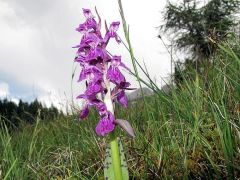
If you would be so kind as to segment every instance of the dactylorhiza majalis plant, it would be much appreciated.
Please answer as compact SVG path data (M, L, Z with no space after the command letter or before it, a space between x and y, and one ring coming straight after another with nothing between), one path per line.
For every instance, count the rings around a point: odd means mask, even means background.
M85 101L84 105L80 113L80 118L81 120L87 117L89 113L89 108L93 106L97 109L100 119L95 129L97 136L103 136L110 135L110 142L114 173L115 175L115 179L122 178L121 172L121 167L119 147L117 141L117 136L114 130L118 125L130 135L134 137L134 132L128 120L116 119L114 115L114 103L120 103L125 109L128 105L128 101L124 90L129 90L130 83L129 83L121 72L121 69L125 69L129 71L128 67L121 61L121 56L110 54L106 49L108 43L111 39L115 39L118 44L121 43L120 39L117 34L120 22L112 22L109 28L108 28L105 22L106 33L103 37L101 33L101 19L97 12L99 21L97 22L89 9L83 9L83 13L86 19L87 20L75 29L83 35L79 44L73 48L78 48L75 62L79 62L81 69L80 75L78 81L86 81L86 88L85 92L77 97Z

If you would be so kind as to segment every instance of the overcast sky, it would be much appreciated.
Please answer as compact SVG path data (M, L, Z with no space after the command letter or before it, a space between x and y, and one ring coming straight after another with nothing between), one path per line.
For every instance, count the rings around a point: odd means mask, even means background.
M88 8L92 9L96 6L103 20L106 19L108 23L120 20L117 0L33 0L0 0L0 85L0 98L7 97L17 102L20 98L27 101L37 98L48 105L53 103L58 106L67 99L71 99L71 76L75 49L70 48L79 43L81 36L75 29L78 25L84 21L82 13L82 8ZM122 0L126 18L130 27L130 36L135 55L142 63L144 60L152 77L161 85L161 77L165 77L169 75L170 71L170 58L160 39L157 38L158 30L156 27L160 25L162 17L161 13L166 4L166 0L154 0L148 1L130 0ZM109 49L114 54L121 54L125 63L132 69L131 61L128 54L122 44L110 43ZM79 67L73 83L73 96L74 98L83 91L82 84L77 83ZM134 88L138 86L133 77L127 76L132 83ZM123 37L123 31L121 25L118 33Z

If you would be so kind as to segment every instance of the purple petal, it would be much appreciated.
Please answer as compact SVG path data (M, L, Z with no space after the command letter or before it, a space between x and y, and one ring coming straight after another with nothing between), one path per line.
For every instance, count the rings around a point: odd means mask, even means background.
M77 99L87 99L87 96L84 94L80 94L82 95L77 96Z
M84 24L79 24L79 25L76 29L76 31L81 32L79 33L85 34L88 30L86 25Z
M102 78L102 73L100 69L98 67L86 64L81 65L83 66L83 68L80 74L79 79L78 81L82 81L82 80L86 79L90 82L96 83L94 82L96 82Z
M101 87L101 82L99 81L95 83L90 83L88 86L87 91L86 89L85 94L89 96L94 95L95 95L103 90L102 85Z
M125 81L125 79L123 75L117 67L110 66L107 72L107 78L112 82L116 84L120 84L121 82Z
M120 66L128 70L129 72L130 70L125 64L121 62L121 56L113 56L111 61L111 65L115 67L119 67Z
M83 7L83 11L84 15L87 19L92 18L93 18L93 16L90 9L84 9Z
M107 108L105 104L106 103L104 103L100 101L99 103L95 103L95 105L100 115L101 116L102 116L107 113Z
M100 37L94 33L88 33L88 35L86 35L86 36L81 42L81 44L86 45L84 46L88 45L93 49L95 49L100 42L102 41L101 38L102 37Z
M122 91L118 94L117 98L118 102L124 106L126 109L128 106L128 101L126 95L124 91Z
M82 71L81 70L80 75L78 81L79 82L85 79L86 79L86 74L83 68Z
M96 61L100 59L103 61L103 60L105 61L109 61L111 59L107 52L104 48L96 47L94 50L90 51L89 55L88 56L89 61L91 61L91 65L93 61L93 64L95 60Z
M109 32L111 37L115 37L116 35L116 31L118 30L120 23L121 22L112 22L111 26L110 24Z
M118 119L113 122L118 125L124 130L132 137L135 138L135 134L133 129L129 122L126 120L120 119Z
M123 81L125 82L121 82L119 85L119 89L127 89L131 84L129 82Z
M113 131L115 127L114 120L114 115L113 117L112 113L108 112L108 115L107 115L101 119L100 120L95 130L96 130L97 135L102 136L104 136L109 133Z
M85 105L81 111L80 116L81 121L82 120L87 117L89 113L89 109L88 105Z
M86 18L85 24L84 22L81 26L80 24L79 26L76 30L85 34L85 36L88 32L92 32L93 30L96 31L98 27L97 23L94 18L90 10L88 9L83 9L83 13Z
M121 22L113 22L110 26L109 33L110 31L110 37L114 37L117 42L120 43L121 43L121 41L116 32L118 30L120 23Z
M116 32L118 30L120 23L121 22L113 22L110 26L110 27L105 36L104 39L105 44L106 44L108 43L110 38L115 38L115 39L119 44L121 41L118 36Z

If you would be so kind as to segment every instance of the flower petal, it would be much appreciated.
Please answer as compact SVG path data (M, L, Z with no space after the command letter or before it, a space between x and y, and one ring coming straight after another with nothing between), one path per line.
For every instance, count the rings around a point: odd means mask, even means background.
M126 95L124 91L122 91L118 94L117 98L118 102L124 106L126 109L128 106L128 101Z
M80 116L81 121L82 120L86 118L87 117L89 113L89 109L88 105L85 105L81 111Z
M117 67L110 66L107 72L107 77L112 83L119 84L124 81L125 81L125 77L123 75Z
M112 113L108 112L108 114L99 121L98 125L97 125L95 130L96 130L97 135L101 136L105 136L107 134L113 131L115 127L114 120L114 115L113 117Z
M110 27L105 36L104 39L105 44L106 44L108 43L110 38L115 38L115 39L119 44L121 41L118 36L116 32L118 30L120 23L121 22L113 22L110 26Z
M84 15L87 19L92 18L93 18L93 16L90 9L84 9L83 7L83 11Z
M102 81L99 81L95 83L89 83L89 84L86 91L85 92L86 95L89 96L95 95L100 92L101 92L103 88L102 89L101 82Z
M120 119L118 119L113 122L118 125L124 130L132 137L135 138L135 134L133 129L130 123L126 120Z

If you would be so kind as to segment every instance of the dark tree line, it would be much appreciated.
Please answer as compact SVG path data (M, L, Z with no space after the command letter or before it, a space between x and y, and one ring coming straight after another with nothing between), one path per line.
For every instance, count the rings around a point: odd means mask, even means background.
M24 102L21 99L18 104L18 105L13 102L8 100L9 99L3 99L5 100L0 100L0 120L2 125L3 121L5 125L9 128L18 128L21 123L28 123L32 124L32 123L36 122L37 118L40 118L41 120L45 120L47 121L56 119L58 117L63 115L62 111L60 111L55 107L53 105L49 108L43 106L36 98L32 103Z

